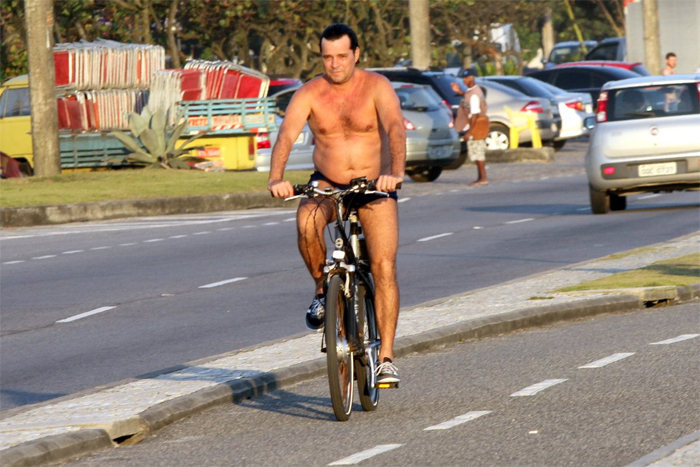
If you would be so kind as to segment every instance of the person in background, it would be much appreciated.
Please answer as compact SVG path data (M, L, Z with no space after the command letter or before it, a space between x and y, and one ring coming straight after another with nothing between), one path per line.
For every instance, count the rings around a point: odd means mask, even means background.
M463 91L457 82L451 82L452 90L457 94L463 96L457 115L455 122L455 128L467 143L468 153L469 160L475 162L478 172L477 180L469 183L469 186L484 186L489 184L485 166L485 159L486 147L485 136L476 138L472 135L478 116L486 116L487 109L484 92L475 82L476 72L474 69L466 68L458 75L462 78L467 90Z
M676 75L675 67L676 69L677 59L676 54L670 51L666 56L666 64L662 72L664 76L672 75Z

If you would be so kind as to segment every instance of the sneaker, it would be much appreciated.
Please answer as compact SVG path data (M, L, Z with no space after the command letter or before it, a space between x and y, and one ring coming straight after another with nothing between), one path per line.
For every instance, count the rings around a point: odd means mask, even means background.
M306 313L306 326L309 330L318 332L323 331L325 310L325 297L322 295L317 295L313 300Z
M400 382L400 380L397 369L391 360L387 358L385 358L383 363L379 364L376 371L377 375L377 384L386 383L396 383Z

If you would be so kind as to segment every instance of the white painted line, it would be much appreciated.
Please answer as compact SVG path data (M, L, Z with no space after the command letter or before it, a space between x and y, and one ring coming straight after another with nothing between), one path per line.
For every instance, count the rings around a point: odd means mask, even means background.
M673 338L657 342L652 343L649 345L664 345L671 344L698 337L700 334L683 334Z
M406 198L402 198L398 199L398 203L402 203L407 201L411 199L410 197L404 197Z
M388 451L398 448L402 446L401 444L389 444L385 445L379 445L372 448L339 460L327 465L331 466L340 465L350 465L357 464L365 460Z
M277 225L280 223L278 222L271 222L263 224L265 226L270 226Z
M168 237L170 239L178 239L187 237L189 235L177 235Z
M452 235L454 234L450 232L447 233L445 233L433 236L422 238L417 240L417 242L424 242Z
M35 257L31 258L34 260L39 260L53 258L57 256L58 255L47 255L43 256Z
M535 219L533 218L527 218L523 219L512 221L505 222L505 224L515 224L525 222L532 221Z
M233 227L227 227L225 228L220 228L216 230L218 231L228 231L236 229ZM173 238L172 236L171 238Z
M512 394L511 393L511 397L528 396L532 396L548 388L561 383L567 381L567 379L552 379L550 380L546 380L523 389Z
M582 366L578 367L579 369L592 368L600 368L633 355L635 353L616 353L604 358L587 364Z
M252 225L245 225L247 226L243 226L243 228L253 228L256 226Z
M209 231L201 231L203 232L199 232L192 234L195 235L204 235L212 233Z
M425 428L424 431L433 430L443 430L448 429L478 418L485 415L491 413L491 411L473 411L457 417L449 421L436 425Z
M4 265L17 264L25 262L24 260L18 260L16 261L3 262L2 264Z
M105 306L107 307L102 307L95 309L91 311L80 314L64 319L56 321L56 323L65 323L70 322L103 312L116 308L115 306Z
M164 241L163 240L162 238L157 238L155 239L145 240L144 243L148 243Z
M282 222L292 222L296 221L296 218L289 218L287 219L286 219Z
M222 281L205 285L197 287L201 289L212 288L240 281L247 279L247 277L237 277L239 278L235 278Z
M85 251L83 250L72 250L70 251L62 252L61 254L67 255L81 253Z
M649 195L642 196L638 198L640 200L654 198L662 195L658 194L651 194Z
M590 211L590 207L586 207L588 208L580 208L576 210L578 211Z
M109 246L104 246L100 247L95 247L89 249L91 250L103 250L110 249L113 247Z

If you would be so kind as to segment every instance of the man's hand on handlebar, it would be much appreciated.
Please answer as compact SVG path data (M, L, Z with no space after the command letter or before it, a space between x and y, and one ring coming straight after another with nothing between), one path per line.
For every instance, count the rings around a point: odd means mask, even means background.
M268 181L268 189L273 197L283 199L288 198L294 196L294 189L292 185L289 181L281 180L277 181Z
M376 181L376 190L381 191L388 193L396 191L399 188L403 181L403 177L391 175L380 175Z

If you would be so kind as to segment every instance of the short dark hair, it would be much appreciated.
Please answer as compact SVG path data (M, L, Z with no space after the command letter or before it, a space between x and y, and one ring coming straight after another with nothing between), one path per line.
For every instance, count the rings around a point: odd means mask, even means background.
M322 40L325 39L330 41L334 41L340 39L344 36L348 36L350 40L350 47L354 52L359 46L359 45L356 33L348 25L341 23L334 23L324 29L319 40L319 49L322 54Z
M672 57L676 57L676 54L672 52L670 52L666 54L666 59L668 59Z

